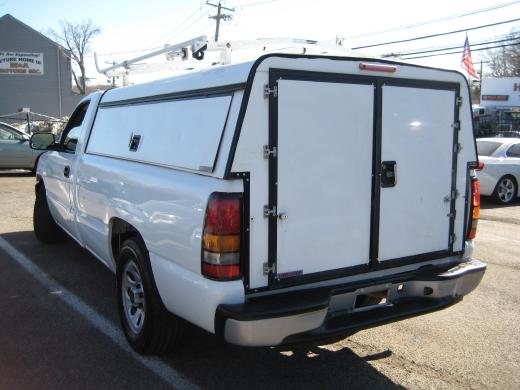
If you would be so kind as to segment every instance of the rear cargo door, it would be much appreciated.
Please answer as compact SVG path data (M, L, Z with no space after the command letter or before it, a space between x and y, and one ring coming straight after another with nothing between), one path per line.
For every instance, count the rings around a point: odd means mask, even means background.
M277 70L271 70L269 84L265 91L269 98L269 144L264 147L264 157L269 161L269 204L264 206L264 217L268 218L268 261L263 264L264 275L268 276L268 288L277 288L438 259L454 254L453 247L456 197L460 196L456 189L459 84L443 82Z
M434 88L428 84L415 86L389 84L382 84L380 92L382 104L380 139L380 171L379 232L374 233L374 254L378 263L407 262L425 260L449 255L453 227L452 222L454 216L452 190L455 181L454 138L456 134L455 122L456 90Z
M269 235L270 266L275 265L276 269L269 279L271 286L310 275L323 277L342 269L350 269L354 267L368 267L370 259L370 246L375 85L369 81L344 79L339 76L328 75L311 79L286 76L277 79L277 99L272 99L270 140L271 154L277 154L270 161L270 205L266 206L265 215L271 217Z

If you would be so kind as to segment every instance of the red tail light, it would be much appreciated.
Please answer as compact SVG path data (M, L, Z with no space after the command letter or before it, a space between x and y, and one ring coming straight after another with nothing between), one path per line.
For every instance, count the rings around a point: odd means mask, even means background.
M239 279L242 275L240 263L241 237L242 213L242 203L239 194L218 193L214 193L209 197L204 226L202 244L202 274L209 278L221 280Z
M479 216L480 216L480 186L477 178L472 178L472 191L471 218L468 233L467 239L474 239L476 235Z

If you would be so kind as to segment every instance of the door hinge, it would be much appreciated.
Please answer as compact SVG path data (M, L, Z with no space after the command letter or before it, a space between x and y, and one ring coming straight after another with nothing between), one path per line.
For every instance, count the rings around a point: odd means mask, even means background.
M454 145L454 152L456 153L460 153L460 152L463 148L461 144L459 143L455 144Z
M264 87L264 96L265 98L269 98L271 95L276 98L278 95L278 88L275 84L272 89L268 84L265 84Z
M276 206L274 206L271 208L267 205L265 205L263 209L263 214L266 218L271 216L273 217L277 217L277 210Z
M449 242L450 245L454 244L454 243L456 239L456 235L455 234L451 234L453 235L450 235Z
M449 202L453 200L456 200L460 194L458 191L459 190L454 189L456 190L451 191L450 195L445 196L444 198L444 202Z
M263 153L264 159L268 159L271 157L276 158L277 156L277 147L271 147L268 145L264 145L263 148Z
M269 273L276 274L276 263L273 263L270 267L268 262L264 262L263 265L263 275L267 276Z
M458 96L456 99L456 105L460 107L462 105L463 101L463 100L462 96Z
M452 124L452 128L456 130L460 130L461 126L460 128L460 121L457 121Z

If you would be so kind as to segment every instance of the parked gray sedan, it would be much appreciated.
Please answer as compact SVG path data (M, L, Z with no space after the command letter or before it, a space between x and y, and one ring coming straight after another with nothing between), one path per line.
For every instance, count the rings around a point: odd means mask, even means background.
M0 123L0 169L27 169L35 171L38 159L42 151L32 150L29 142L30 136L5 123Z

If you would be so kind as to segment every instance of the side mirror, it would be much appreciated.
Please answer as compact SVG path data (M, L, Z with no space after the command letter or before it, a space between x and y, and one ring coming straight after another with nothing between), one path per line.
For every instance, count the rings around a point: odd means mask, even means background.
M32 149L39 150L45 150L49 149L49 147L55 144L55 138L54 134L50 133L36 133L31 136L30 141L30 145Z

